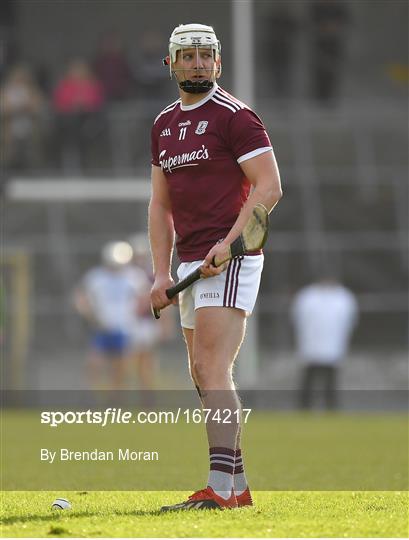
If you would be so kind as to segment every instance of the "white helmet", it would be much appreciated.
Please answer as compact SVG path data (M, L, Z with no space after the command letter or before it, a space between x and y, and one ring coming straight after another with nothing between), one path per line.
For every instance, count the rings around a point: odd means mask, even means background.
M172 78L173 69L173 65L176 61L177 55L177 51L186 48L209 48L213 51L214 61L219 61L221 53L221 45L212 27L206 25L195 23L180 25L174 29L170 37L169 44L169 59L165 59L164 63L169 65L170 75ZM181 86L185 91L202 92L208 91L213 86L213 82L208 81L208 88L204 85L194 85L190 88L191 84L186 87ZM222 71L220 66L219 73Z
M101 255L102 261L104 265L112 267L120 267L129 264L132 258L133 250L129 243L121 241L122 242L111 242L105 245L102 250Z

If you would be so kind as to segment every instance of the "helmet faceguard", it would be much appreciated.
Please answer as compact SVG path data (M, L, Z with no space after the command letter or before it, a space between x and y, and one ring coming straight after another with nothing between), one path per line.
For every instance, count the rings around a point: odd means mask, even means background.
M208 69L196 68L202 71L210 71L209 78L205 78L196 80L189 80L178 81L177 72L184 72L186 69L175 69L174 65L177 59L177 52L189 49L195 49L198 59L200 50L206 49L210 49L214 63L219 64L217 75L220 75L221 71L220 58L221 46L212 27L200 24L188 24L186 25L179 25L172 33L169 43L169 57L164 60L164 64L169 65L170 77L174 75L181 89L186 92L191 93L205 93L212 89L216 77L214 74L214 64L211 70Z

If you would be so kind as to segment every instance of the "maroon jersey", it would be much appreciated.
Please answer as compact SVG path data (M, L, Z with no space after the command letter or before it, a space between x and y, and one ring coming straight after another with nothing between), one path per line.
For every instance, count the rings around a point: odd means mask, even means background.
M179 258L183 263L203 259L215 243L226 236L234 224L244 203L248 198L251 186L240 167L240 163L264 152L272 150L268 136L259 117L245 105L216 85L203 100L193 105L183 106L180 99L166 107L157 117L152 129L152 164L161 167L166 177L171 201L174 224L177 237L176 245Z

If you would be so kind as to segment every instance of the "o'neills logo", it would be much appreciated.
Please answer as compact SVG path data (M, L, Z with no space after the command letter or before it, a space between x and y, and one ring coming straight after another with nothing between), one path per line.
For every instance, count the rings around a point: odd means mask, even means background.
M218 292L210 292L208 293L204 293L200 294L200 299L218 299L220 296Z
M165 158L166 150L162 151L159 156L159 160L162 170L166 171L170 173L175 169L186 166L196 166L199 164L190 162L200 160L205 160L209 159L209 153L207 148L203 144L200 149L185 153L172 156Z

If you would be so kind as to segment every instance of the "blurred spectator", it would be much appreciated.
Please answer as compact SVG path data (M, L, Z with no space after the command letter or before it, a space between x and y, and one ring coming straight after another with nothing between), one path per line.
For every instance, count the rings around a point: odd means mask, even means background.
M68 67L66 73L58 84L54 92L54 104L57 111L64 114L91 112L95 112L101 109L104 103L104 95L101 83L97 80L86 62L82 60L74 60Z
M43 156L45 99L27 67L19 65L12 69L1 88L0 93L1 129L2 137L2 156L6 167L15 170L29 169L40 164Z
M63 165L65 169L78 172L82 169L84 156L88 146L101 132L103 128L103 120L101 115L105 100L102 84L97 80L86 62L80 59L71 62L65 74L56 87L53 94L53 105L57 115L57 129Z
M292 82L294 58L294 51L295 43L298 27L297 22L288 5L280 4L274 11L271 16L267 21L268 25L268 41L266 49L269 57L266 59L267 65L271 65L272 83L276 97L281 98L286 98L292 93Z
M111 32L104 35L101 39L94 63L94 70L96 75L103 85L105 96L108 101L119 101L127 99L132 95L133 87L133 80L131 71L120 36L116 32Z
M167 48L160 33L155 30L146 30L142 35L140 45L136 62L134 66L135 74L135 78L138 84L138 94L143 98L147 100L149 99L162 98L167 95L168 91L167 85L162 84L169 78L169 70L164 68L162 63L162 59Z
M316 382L321 382L325 390L325 401L328 409L336 408L336 397L337 375L340 364L347 353L351 336L358 319L358 308L356 300L352 292L332 278L328 277L321 280L302 289L296 294L292 306L292 320L294 325L299 356L304 365L302 376L300 402L301 408L311 408L313 400L313 393Z
M314 0L310 6L310 16L312 27L311 66L313 96L318 100L322 102L327 102L335 98L340 82L340 74L345 55L346 35L346 29L349 19L348 6L344 0Z
M136 277L134 272L130 272L128 266L132 256L132 248L127 242L114 242L106 245L102 251L102 265L88 271L82 280L75 293L75 306L80 315L84 317L90 326L91 332L91 349L87 365L89 378L92 388L97 389L104 388L104 375L107 368L109 372L108 389L121 389L125 387L127 365L131 349L131 339L135 321L136 299L143 285Z

